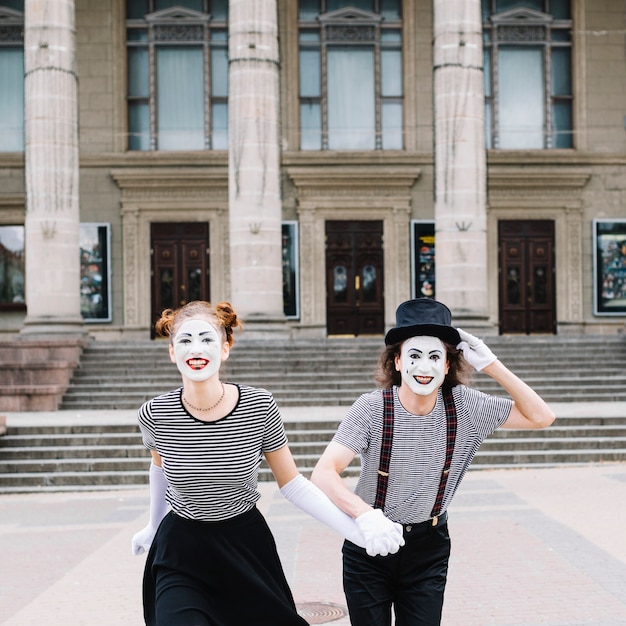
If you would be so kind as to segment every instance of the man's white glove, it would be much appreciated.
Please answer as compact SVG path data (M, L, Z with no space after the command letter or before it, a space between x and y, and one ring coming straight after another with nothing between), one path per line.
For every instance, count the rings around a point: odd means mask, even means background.
M165 497L168 483L161 467L151 463L149 472L150 492L150 520L147 526L133 536L131 543L132 553L135 555L140 555L148 551L155 536L160 523L167 513L168 507Z
M385 517L381 509L373 509L357 517L355 521L365 538L366 545L365 546L368 555L372 556L394 554L398 552L399 548L405 544L402 525L396 523Z
M366 544L365 539L362 534L354 519L339 509L321 490L302 475L300 473L280 489L283 496L293 504L305 512L337 532L346 539L364 548Z
M457 346L463 353L465 360L473 366L478 372L498 359L482 340L466 332L459 328L457 328L462 341Z

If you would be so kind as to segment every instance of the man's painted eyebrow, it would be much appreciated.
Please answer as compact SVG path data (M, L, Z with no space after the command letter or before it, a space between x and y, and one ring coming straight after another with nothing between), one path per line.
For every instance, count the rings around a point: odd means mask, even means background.
M442 350L438 349L434 349L430 351L429 354L442 354L443 352ZM422 354L423 350L413 347L414 348L410 348L409 351L416 352Z

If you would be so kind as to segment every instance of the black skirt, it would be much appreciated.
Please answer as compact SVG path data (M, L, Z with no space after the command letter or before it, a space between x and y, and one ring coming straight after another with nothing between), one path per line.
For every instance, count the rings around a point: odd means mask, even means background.
M144 574L143 591L145 624L150 626L302 626L308 623L297 613L292 595L285 577L272 534L260 512L256 508L244 514L223 522L203 522L185 519L170 512L161 523L148 555Z

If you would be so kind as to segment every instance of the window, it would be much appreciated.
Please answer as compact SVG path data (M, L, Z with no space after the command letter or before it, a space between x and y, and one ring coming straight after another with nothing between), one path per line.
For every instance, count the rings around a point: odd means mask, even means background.
M300 113L300 146L302 150L386 150L403 148L402 24L399 0L299 0L299 91Z
M24 68L23 36L24 25L24 0L4 0L0 6L0 152L24 152Z
M487 148L513 149L573 148L572 77L572 24L569 0L482 0L485 92L485 123Z
M228 150L228 126L227 107L228 85L228 0L128 0L127 4L128 144L129 150Z
M0 308L4 310L9 309L24 309L25 303L24 232L24 225L10 225L8 226L0 226Z

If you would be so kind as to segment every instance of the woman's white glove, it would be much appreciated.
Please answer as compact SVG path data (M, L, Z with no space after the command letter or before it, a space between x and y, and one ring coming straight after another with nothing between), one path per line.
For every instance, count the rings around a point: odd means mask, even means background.
M464 331L460 328L457 328L462 341L457 346L463 353L465 360L473 366L478 371L480 371L498 359L482 340Z
M165 497L168 483L162 468L151 462L149 473L150 493L150 521L146 527L134 535L131 542L132 552L135 555L140 555L148 551L155 536L160 523L167 513L168 507Z
M397 553L399 548L405 544L402 525L396 523L385 517L381 509L373 509L357 517L355 521L365 538L365 548L369 556L375 556L379 555L384 556Z
M337 532L346 539L362 547L366 546L365 539L354 519L339 509L321 490L302 475L300 473L279 490L287 500L308 514Z

